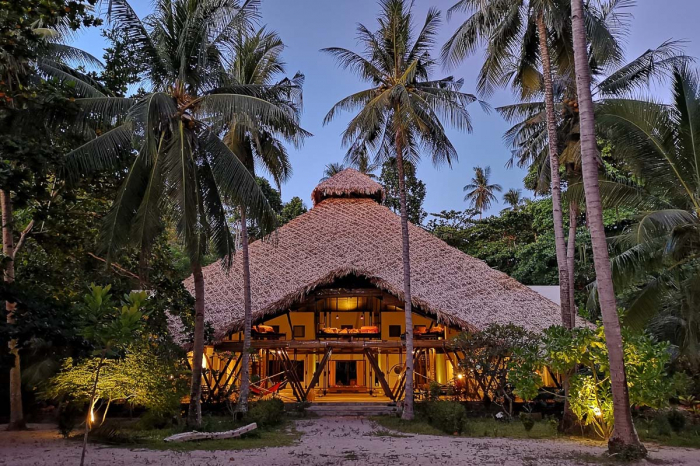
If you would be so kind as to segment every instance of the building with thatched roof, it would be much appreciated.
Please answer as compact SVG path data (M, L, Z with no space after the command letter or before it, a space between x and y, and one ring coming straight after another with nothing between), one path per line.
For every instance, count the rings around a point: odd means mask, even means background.
M433 381L444 385L456 376L458 355L451 352L447 340L462 330L482 329L493 323L515 323L535 332L560 322L560 307L512 278L444 243L418 226L409 225L414 330L404 326L400 217L381 204L385 194L382 185L353 169L347 169L321 183L312 191L313 208L277 230L271 238L249 244L255 353L250 369L260 380L255 388L264 394L284 388L291 397L307 399L351 394L381 396L394 400L402 397L405 358L405 331L413 332L416 387ZM205 318L213 330L214 344L207 348L205 384L210 394L225 393L238 377L244 312L241 256L237 256L228 272L217 263L204 268L205 290ZM193 291L191 277L184 284Z

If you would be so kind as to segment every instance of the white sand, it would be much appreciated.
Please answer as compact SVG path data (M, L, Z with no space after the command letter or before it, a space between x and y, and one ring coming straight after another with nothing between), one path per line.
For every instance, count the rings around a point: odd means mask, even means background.
M426 465L431 464L484 466L597 464L605 449L601 443L593 442L582 443L566 440L531 440L458 438L420 435L400 437L371 435L381 428L369 420L353 418L321 419L297 421L297 429L304 433L299 443L294 446L241 451L209 451L177 452L105 447L94 445L89 446L86 464L104 466L108 465L121 466L152 465L183 466L187 465L216 466L223 465L270 466L293 465L309 466L318 465ZM31 425L34 430L22 432L0 432L0 465L17 466L48 466L79 465L80 444L60 439L54 425ZM700 465L700 450L649 446L651 460L655 464L682 465Z

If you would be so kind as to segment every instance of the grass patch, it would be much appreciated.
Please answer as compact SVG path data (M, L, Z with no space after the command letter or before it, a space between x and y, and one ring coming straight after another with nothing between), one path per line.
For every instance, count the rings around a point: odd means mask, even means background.
M502 422L489 418L468 418L466 429L460 436L479 438L511 438L534 439L544 439L557 438L558 434L555 425L547 421L536 421L531 431L527 432L520 421ZM373 417L373 420L386 429L404 433L430 435L453 436L434 427L423 419L417 418L412 421L406 421L396 417Z
M603 440L589 438L581 436L563 436L558 433L556 423L549 421L536 421L531 431L527 432L521 422L517 420L510 422L500 422L490 418L468 418L466 428L461 437L484 438L548 439L565 438L585 440ZM663 434L658 433L652 422L636 419L635 423L642 443L654 443L664 446L675 447L696 448L700 449L700 425L688 425L682 431ZM407 434L452 436L430 425L425 419L418 417L412 421L406 421L391 415L371 418L385 430L376 430L371 435L385 435L386 430ZM607 457L603 457L598 460L603 463L607 462Z
M190 430L184 427L174 427L159 429L144 429L139 427L138 422L110 422L92 432L90 438L93 443L100 443L114 446L160 450L186 451L201 450L240 450L271 447L291 446L302 436L294 427L293 423L285 420L278 425L260 428L245 434L241 438L195 441L171 443L163 441L166 437ZM200 431L214 432L219 431L233 430L246 424L241 422L236 422L228 418L206 418Z
M642 442L652 442L660 445L674 447L696 448L700 450L700 425L695 424L686 426L679 432L674 432L660 433L652 422L643 420L635 420L635 424L637 428L638 434Z

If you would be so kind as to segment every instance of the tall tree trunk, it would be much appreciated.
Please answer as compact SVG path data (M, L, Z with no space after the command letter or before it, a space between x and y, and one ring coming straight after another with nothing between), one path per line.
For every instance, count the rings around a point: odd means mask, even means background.
M554 225L555 247L558 267L562 324L567 328L571 328L571 322L569 276L567 265L567 254L563 222L563 215L561 205L561 184L559 170L558 138L554 104L553 88L549 48L547 39L548 35L543 14L539 13L537 20L540 52L544 79L546 114L551 178L552 209Z
M577 203L572 200L569 204L569 233L567 245L567 265L569 281L569 293L571 317L570 320L572 328L576 326L577 307L575 303L575 283L574 279L575 275L575 255L576 247L575 243L576 239L577 221L577 217L579 212Z
M23 415L22 397L21 388L21 372L19 351L17 347L17 340L13 339L8 342L9 352L14 358L14 364L10 371L10 422L8 426L8 430L21 430L27 428ZM0 190L0 205L2 209L2 230L3 254L7 260L4 269L4 281L9 284L13 283L15 275L14 266L14 259L15 253L13 233L13 220L12 201L10 192L5 190ZM5 303L7 314L7 322L10 326L14 324L14 317L15 303L8 301Z
M237 408L237 412L244 413L248 411L248 400L250 388L250 378L249 361L251 341L252 312L249 258L248 237L246 213L246 208L240 207L241 225L241 249L243 269L244 312L244 336L241 363L241 383L238 403Z
M398 173L399 191L402 237L402 257L403 267L404 289L405 329L406 359L405 391L404 404L402 419L411 421L414 417L414 378L413 355L413 334L412 311L410 280L410 261L409 238L405 183L404 163L402 149L402 141L398 132L395 139L396 149L396 158Z
M200 263L194 263L192 267L195 291L195 320L191 384L189 408L188 412L187 423L190 427L200 427L202 422L201 403L202 363L204 351L204 280Z
M88 412L86 416L84 433L81 457L80 466L84 466L85 457L87 448L88 436L93 420L93 411L100 372L105 359L106 350L103 350L96 372L91 394L90 401L88 405ZM106 410L105 415L106 417Z
M574 56L578 99L579 100L582 170L588 222L591 238L598 292L609 358L614 418L614 429L608 445L611 454L622 451L631 456L646 456L646 450L639 441L631 416L620 323L618 315L603 220L603 212L598 180L598 166L593 101L591 93L591 78L588 60L586 35L582 0L571 0Z

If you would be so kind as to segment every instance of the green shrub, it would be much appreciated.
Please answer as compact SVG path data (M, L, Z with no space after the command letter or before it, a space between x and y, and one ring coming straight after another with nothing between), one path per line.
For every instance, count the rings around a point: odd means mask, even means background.
M81 415L80 409L73 403L63 403L59 406L57 420L59 433L65 438L68 438L78 422L78 420Z
M466 416L466 410L462 404L458 402L448 401L432 401L425 404L424 412L430 424L446 433L463 433L467 427Z
M670 436L672 432L672 428L667 416L659 414L654 418L653 424L655 433L661 436Z
M441 385L434 381L430 381L428 392L429 400L433 401L437 401L441 395L442 391Z
M675 409L672 410L667 413L667 419L670 426L673 431L677 433L681 431L685 428L686 424L686 419L685 415L681 412Z
M174 419L179 418L171 414L165 413L158 410L149 410L140 417L137 424L137 427L142 430L162 429L167 427L171 427L175 424Z
M520 419L524 427L527 432L531 431L534 426L535 422L529 414L522 411L519 415L519 419Z
M259 428L272 426L280 424L282 422L284 414L284 404L280 399L274 398L269 400L262 400L251 404L248 413L244 416L245 421L251 423L256 422Z

